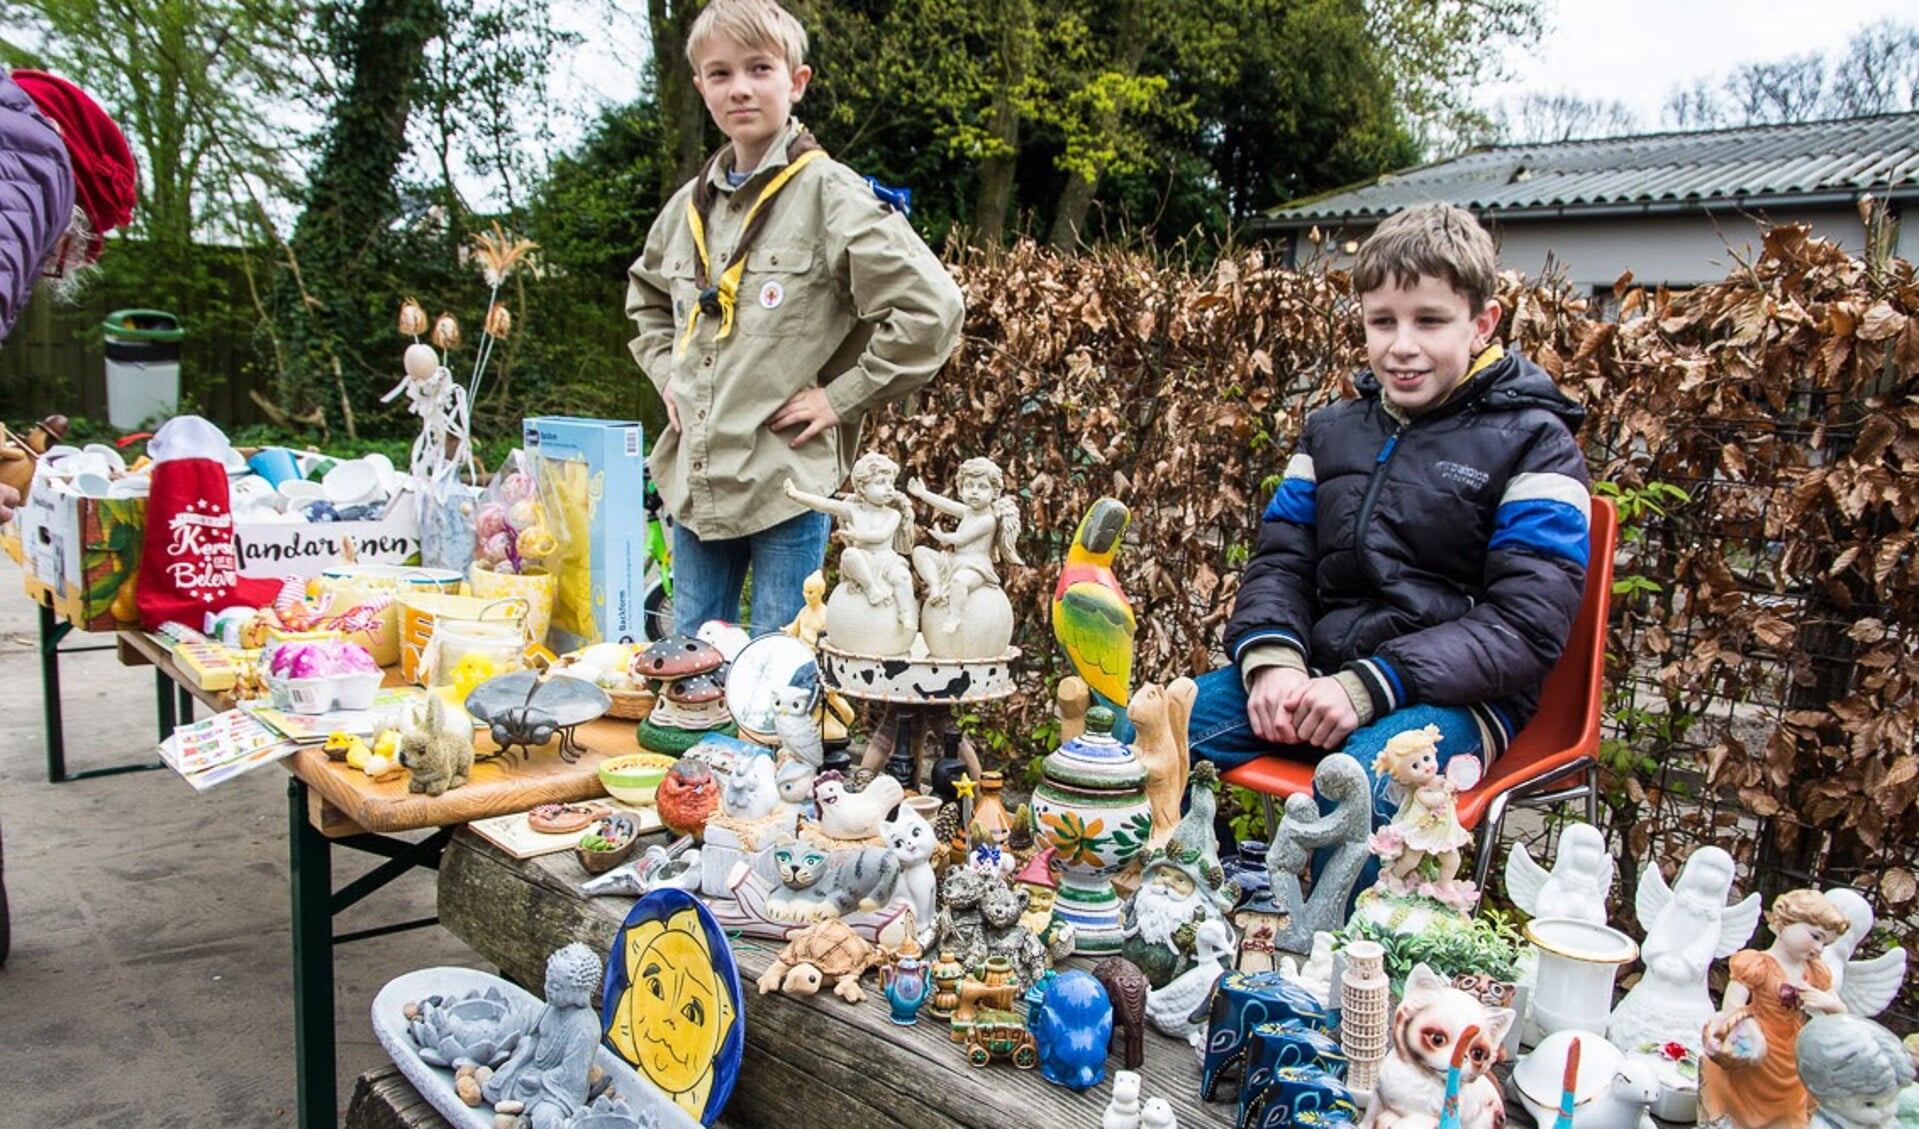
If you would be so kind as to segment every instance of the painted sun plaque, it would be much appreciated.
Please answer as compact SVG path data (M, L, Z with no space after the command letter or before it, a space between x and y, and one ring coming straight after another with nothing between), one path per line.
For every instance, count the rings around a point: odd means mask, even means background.
M680 889L661 889L637 901L619 930L608 962L602 1009L604 1043L671 1097L682 1108L708 1126L716 1122L734 1088L743 1056L745 1035L742 984L730 949L716 919L697 899Z

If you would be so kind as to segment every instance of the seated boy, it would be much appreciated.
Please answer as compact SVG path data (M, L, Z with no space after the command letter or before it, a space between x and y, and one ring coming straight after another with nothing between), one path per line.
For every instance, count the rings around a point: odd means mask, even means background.
M804 579L823 565L830 521L789 498L782 487L790 477L803 492L830 496L845 481L859 452L860 423L870 407L903 397L931 379L957 345L964 306L957 284L904 218L881 201L863 178L832 159L791 115L812 74L804 62L807 34L792 15L771 0L712 0L694 20L686 52L706 108L729 142L665 205L630 273L626 309L639 328L630 350L665 402L669 423L649 454L649 469L674 520L675 619L689 633L708 619L738 620L742 588L752 568L751 625L758 632L779 630L802 609Z
M1360 249L1354 271L1370 366L1355 379L1359 396L1312 412L1263 519L1223 640L1234 666L1203 675L1189 730L1193 752L1228 769L1273 751L1313 761L1336 749L1351 753L1373 778L1374 826L1389 822L1399 803L1373 762L1389 738L1403 730L1438 725L1440 761L1472 752L1488 767L1535 711L1542 683L1561 654L1581 601L1588 554L1589 478L1574 432L1585 415L1540 368L1492 341L1500 320L1493 241L1469 213L1447 204L1404 210L1385 221Z

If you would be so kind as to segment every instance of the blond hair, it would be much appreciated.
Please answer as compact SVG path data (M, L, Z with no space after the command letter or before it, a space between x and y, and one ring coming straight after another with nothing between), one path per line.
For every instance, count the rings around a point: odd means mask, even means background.
M1415 286L1421 276L1441 279L1468 299L1476 314L1497 291L1497 254L1491 237L1471 213L1450 203L1420 205L1402 210L1381 223L1360 248L1352 275L1354 291L1362 295L1394 282L1403 287Z
M808 43L807 31L792 14L772 0L712 0L697 16L687 36L686 57L697 73L699 65L698 54L712 38L724 38L751 49L763 50L781 56L792 70L803 65Z
M1388 739L1381 751L1376 756L1373 767L1375 772L1383 772L1396 778L1398 771L1421 753L1430 752L1437 754L1437 745L1442 738L1441 732L1436 725L1429 724L1421 728L1405 730Z
M1774 900L1767 915L1767 923L1776 935L1792 924L1808 924L1824 930L1832 937L1840 936L1850 928L1850 921L1842 909L1822 893L1812 889L1799 889L1782 894Z

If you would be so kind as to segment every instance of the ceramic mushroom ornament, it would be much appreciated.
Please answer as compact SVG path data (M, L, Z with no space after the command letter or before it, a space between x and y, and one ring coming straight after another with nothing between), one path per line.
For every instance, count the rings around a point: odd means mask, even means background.
M716 673L726 660L718 648L693 636L674 634L652 644L635 656L629 669L632 676L645 679L657 695L657 703L638 729L638 744L649 751L675 755L685 752L709 732L732 733L736 731L726 707L724 689Z

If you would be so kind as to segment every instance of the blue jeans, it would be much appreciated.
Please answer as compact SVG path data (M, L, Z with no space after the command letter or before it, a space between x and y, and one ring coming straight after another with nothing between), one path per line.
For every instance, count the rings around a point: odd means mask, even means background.
M744 624L757 633L776 631L794 619L804 606L803 584L807 576L823 567L832 519L824 513L806 512L750 536L704 541L681 524L673 526L673 595L675 630L690 634L709 619L741 624L742 593L750 567L753 579L750 614Z
M1307 763L1317 763L1328 751L1313 746L1285 746L1267 742L1253 733L1247 713L1248 698L1239 669L1230 666L1203 674L1196 680L1199 688L1189 725L1191 755L1212 761L1224 771L1262 756L1274 754ZM1399 798L1390 777L1376 772L1373 762L1393 735L1432 724L1439 728L1438 758L1442 769L1452 757L1463 753L1483 756L1480 726L1465 707L1419 704L1397 710L1353 731L1340 749L1356 758L1372 783L1373 802L1372 825L1376 829L1389 823L1398 810ZM1377 862L1369 862L1356 889L1369 887L1377 876ZM1332 805L1314 790L1322 815L1330 812ZM1327 853L1324 849L1315 855L1314 874L1322 867Z

